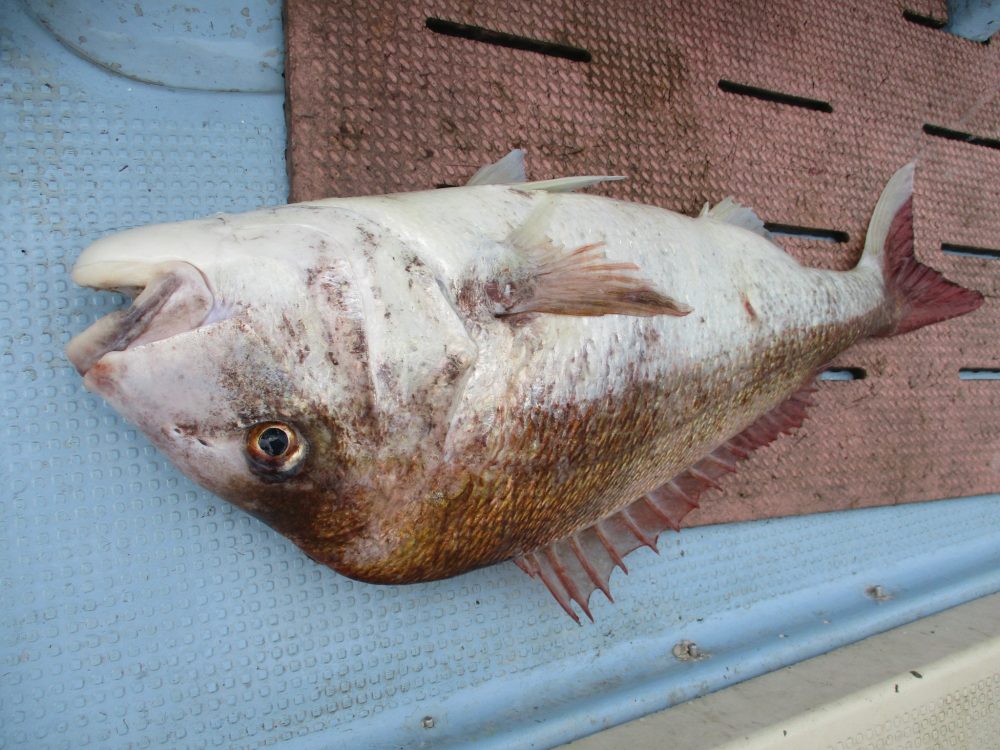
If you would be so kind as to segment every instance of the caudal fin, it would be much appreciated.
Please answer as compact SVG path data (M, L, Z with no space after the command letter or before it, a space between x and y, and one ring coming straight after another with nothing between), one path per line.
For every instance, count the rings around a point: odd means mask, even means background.
M869 266L880 270L883 276L889 302L893 310L893 325L883 332L884 336L899 335L927 325L959 316L977 309L983 303L983 296L978 292L967 289L947 280L941 273L917 261L914 254L913 211L912 202L914 163L911 162L897 171L886 186L876 205L867 233L866 243L859 267Z

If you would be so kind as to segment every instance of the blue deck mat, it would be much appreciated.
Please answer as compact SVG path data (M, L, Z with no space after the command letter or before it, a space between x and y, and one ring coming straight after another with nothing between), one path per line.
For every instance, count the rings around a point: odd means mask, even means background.
M85 244L117 228L281 203L287 194L281 93L225 93L164 88L118 76L70 51L16 3L6 2L0 16L0 169L0 351L6 459L0 470L0 748L234 748L547 747L806 657L1000 588L1000 504L998 496L688 530L666 537L659 557L646 550L629 557L631 576L615 575L616 606L595 599L596 624L576 626L539 585L508 563L435 584L383 588L352 582L314 563L261 523L197 488L97 397L88 394L61 351L68 338L122 303L119 297L74 288L67 274ZM686 638L710 656L699 661L679 662L670 649ZM252 18L277 15L272 1L246 2ZM886 596L865 594L878 584Z

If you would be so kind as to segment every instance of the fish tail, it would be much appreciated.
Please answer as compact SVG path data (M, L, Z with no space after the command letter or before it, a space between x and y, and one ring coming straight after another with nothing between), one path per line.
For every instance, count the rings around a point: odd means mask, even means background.
M967 289L948 280L939 272L919 262L914 255L913 208L913 185L914 165L913 161L897 171L885 187L876 205L867 233L865 248L858 265L858 269L871 269L880 272L884 281L890 322L880 335L885 336L899 335L927 325L962 315L977 309L983 303L983 297L979 292Z

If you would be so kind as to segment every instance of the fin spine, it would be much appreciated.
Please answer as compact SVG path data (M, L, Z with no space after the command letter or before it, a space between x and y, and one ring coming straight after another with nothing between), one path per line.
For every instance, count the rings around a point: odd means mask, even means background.
M591 526L538 550L517 556L513 559L530 577L539 577L563 609L576 621L581 622L571 603L575 601L592 621L589 605L590 596L598 589L612 602L609 579L616 567L627 573L624 557L642 545L655 550L659 534L669 529L678 530L686 515L698 507L698 500L705 491L721 488L718 479L736 468L736 462L748 458L755 450L772 442L782 434L790 433L802 425L806 407L813 404L811 396L818 388L810 381L769 412L763 415L741 432L724 442L690 467L627 506Z

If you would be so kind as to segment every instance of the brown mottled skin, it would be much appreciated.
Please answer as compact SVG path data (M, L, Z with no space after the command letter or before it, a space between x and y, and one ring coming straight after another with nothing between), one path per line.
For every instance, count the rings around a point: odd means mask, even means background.
M781 401L844 348L886 326L887 314L881 312L841 325L797 331L758 350L743 351L723 369L707 361L696 371L679 373L669 381L633 384L624 398L608 398L588 404L539 404L529 412L498 410L496 424L479 449L441 463L419 456L382 467L377 484L357 478L369 476L369 468L359 461L359 445L335 445L336 428L321 424L302 426L321 453L339 456L334 468L314 467L298 492L284 486L270 503L257 487L227 488L219 493L231 497L252 492L262 499L255 514L300 546L311 557L352 578L377 583L409 583L444 578L543 546L588 526L665 481L740 430ZM323 500L330 488L336 488L336 508ZM358 419L353 426L361 431L372 422Z

